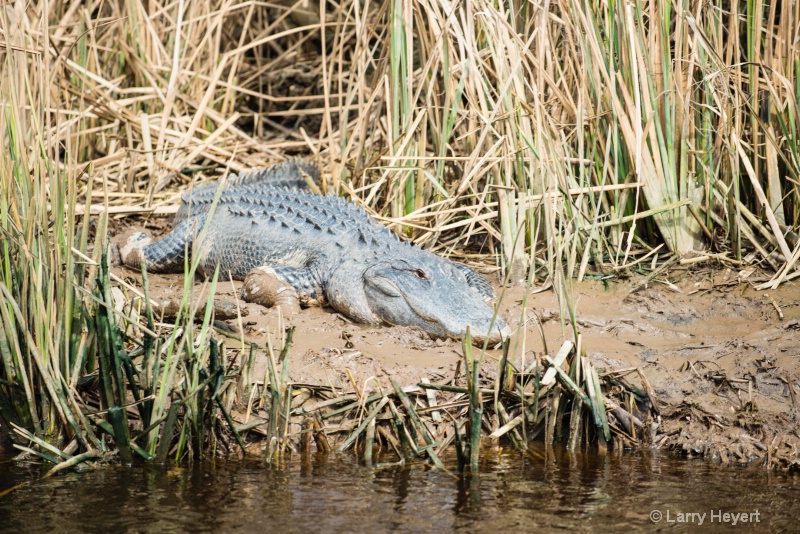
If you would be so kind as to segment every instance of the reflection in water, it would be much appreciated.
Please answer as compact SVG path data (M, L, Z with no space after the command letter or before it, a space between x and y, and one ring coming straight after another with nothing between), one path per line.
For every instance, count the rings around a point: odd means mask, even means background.
M455 504L453 508L455 517L479 514L481 510L480 475L475 475L468 475L457 480L457 495Z
M795 530L800 512L800 479L752 469L718 468L703 462L685 461L645 452L606 456L542 452L526 457L510 453L495 455L484 462L480 476L460 477L424 466L371 469L359 465L351 456L315 455L294 458L285 466L276 469L258 461L206 463L198 467L163 469L109 467L36 480L0 498L0 532L98 532L121 531L152 532L278 532L319 531L333 532L432 531L520 531L567 529L579 531L652 530L656 527L672 531L704 530L729 532L732 525L712 520L711 513L759 512L760 523L736 528L767 530ZM35 477L39 468L0 460L0 491ZM654 510L664 515L656 526L649 517ZM707 514L702 525L698 517L680 514Z

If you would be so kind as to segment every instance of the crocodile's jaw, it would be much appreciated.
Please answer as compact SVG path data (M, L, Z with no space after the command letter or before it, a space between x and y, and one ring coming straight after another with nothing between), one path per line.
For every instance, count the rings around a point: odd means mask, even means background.
M331 307L358 322L368 324L380 324L384 321L373 312L367 297L363 281L364 273L368 266L364 261L351 260L344 262L331 272L325 282L325 295L327 302Z

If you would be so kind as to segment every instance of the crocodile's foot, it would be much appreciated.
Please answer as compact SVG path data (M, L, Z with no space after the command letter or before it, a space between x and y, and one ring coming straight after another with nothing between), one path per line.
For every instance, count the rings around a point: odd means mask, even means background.
M259 267L250 271L245 280L241 292L241 297L244 301L258 304L267 307L279 306L284 315L289 315L300 311L301 300L296 289L291 285L279 279L274 270L268 267Z
M143 232L137 229L132 227L112 239L111 252L113 261L116 265L116 259L119 258L119 262L123 265L132 266L136 266L140 265L143 259L141 251L143 247L152 242L152 239Z

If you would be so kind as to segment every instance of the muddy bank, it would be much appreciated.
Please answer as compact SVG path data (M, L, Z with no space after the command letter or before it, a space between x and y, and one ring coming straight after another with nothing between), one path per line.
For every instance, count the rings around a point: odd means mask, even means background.
M654 445L727 463L752 463L769 456L777 465L797 468L799 446L797 397L800 368L800 288L789 283L767 294L753 290L749 285L731 282L724 273L696 272L683 274L681 282L643 286L642 279L575 284L572 290L584 352L601 372L638 368L645 374L657 396L659 416L652 422ZM290 364L290 381L296 384L311 384L364 392L390 389L392 380L404 385L426 380L433 382L449 381L458 370L461 348L459 341L429 339L424 333L407 328L358 325L327 308L309 308L280 320L296 328ZM513 330L510 357L517 369L525 368L537 357L555 352L573 333L552 289L526 294L523 287L506 288L499 308ZM216 297L224 312L218 314L219 336L226 337L229 350L236 354L242 331L246 339L265 346L268 336L279 331L279 311L237 301L240 283L227 281L219 284ZM167 301L181 294L183 283L181 275L149 275L152 300ZM483 372L491 374L496 367L501 351L489 350ZM115 271L134 285L139 284L139 273L122 268ZM267 362L258 360L254 376L264 376Z

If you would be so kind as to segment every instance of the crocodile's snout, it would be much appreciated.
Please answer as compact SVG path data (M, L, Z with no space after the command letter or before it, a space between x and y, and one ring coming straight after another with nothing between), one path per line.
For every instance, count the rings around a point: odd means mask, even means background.
M475 307L471 309L469 314L464 314L460 316L456 316L455 321L446 322L447 337L461 339L465 337L469 326L470 337L475 345L482 345L486 343L490 348L500 343L511 335L511 329L500 316L496 314L491 307L484 303L482 307Z
M479 345L487 344L489 348L491 348L501 343L511 335L511 329L498 315L491 330L488 328L474 328L470 324L470 334L474 344ZM486 332L490 332L488 336Z

